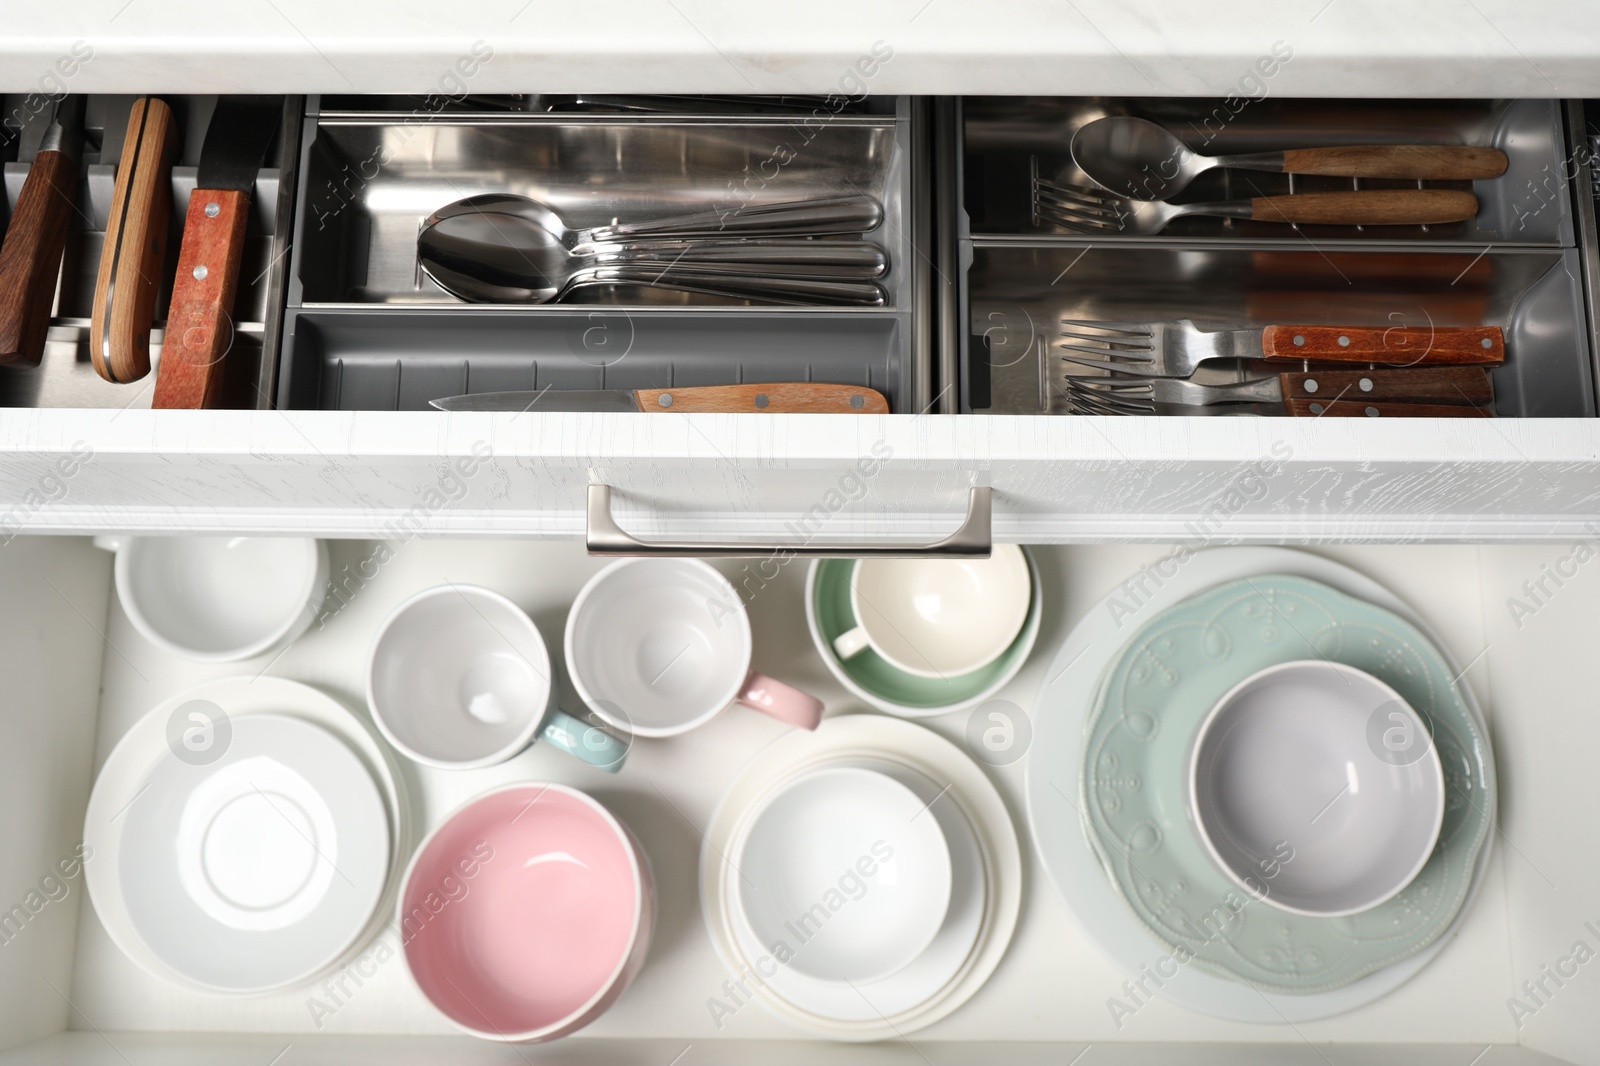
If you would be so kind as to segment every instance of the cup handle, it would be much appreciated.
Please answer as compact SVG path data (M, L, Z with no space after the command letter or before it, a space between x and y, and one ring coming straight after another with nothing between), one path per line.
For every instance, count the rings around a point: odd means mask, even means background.
M542 721L537 735L539 739L580 760L607 772L614 773L619 771L628 753L629 741L599 726L585 722L553 706Z
M810 730L816 729L821 720L824 707L820 700L794 687L753 670L747 676L744 684L736 698L737 702L767 714L789 725Z
M864 651L870 646L865 628L859 625L833 639L832 646L834 651L838 658L845 660L852 658Z
M101 534L93 537L93 546L114 554L123 550L126 546L129 538L125 535L115 534Z

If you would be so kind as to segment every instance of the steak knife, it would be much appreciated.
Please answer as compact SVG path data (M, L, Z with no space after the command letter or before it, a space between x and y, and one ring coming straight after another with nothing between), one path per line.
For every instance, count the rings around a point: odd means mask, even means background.
M801 382L631 390L564 390L551 388L535 391L516 391L469 394L431 400L432 407L455 412L513 412L536 411L563 412L798 413L840 413L887 414L891 412L885 396L872 389L847 385Z
M78 182L84 135L85 97L75 94L61 98L30 167L0 249L0 366L37 367L41 362Z

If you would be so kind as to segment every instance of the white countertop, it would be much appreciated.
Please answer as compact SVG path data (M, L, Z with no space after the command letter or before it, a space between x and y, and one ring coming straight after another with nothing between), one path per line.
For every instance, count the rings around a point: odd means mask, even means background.
M1217 0L1179 5L1145 0L993 0L979 5L950 0L815 0L758 4L728 0L641 0L557 5L545 0L460 0L447 4L407 0L270 0L236 7L192 0L94 0L84 3L31 6L0 29L0 90L53 92L51 69L73 70L62 82L73 91L437 92L457 91L450 72L464 56L472 73L459 79L469 92L685 92L764 93L832 91L861 57L893 51L865 81L872 93L1105 95L1456 96L1575 97L1600 95L1600 6L1585 0ZM1293 53L1262 81L1251 74L1275 48ZM88 61L55 66L80 41L94 52Z

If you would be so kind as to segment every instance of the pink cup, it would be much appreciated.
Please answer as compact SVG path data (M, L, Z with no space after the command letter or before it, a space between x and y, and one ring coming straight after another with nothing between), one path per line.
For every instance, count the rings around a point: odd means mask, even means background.
M399 926L407 967L422 992L453 1024L474 1035L500 1041L542 1042L572 1033L600 1016L626 989L644 963L653 924L653 889L646 859L627 829L597 801L578 790L559 784L515 784L484 794L456 810L422 842L411 862L400 895Z

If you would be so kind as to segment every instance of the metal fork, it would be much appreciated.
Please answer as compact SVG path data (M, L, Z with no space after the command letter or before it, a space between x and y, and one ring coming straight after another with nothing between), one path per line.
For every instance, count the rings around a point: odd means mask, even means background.
M1465 221L1478 214L1477 197L1465 191L1434 189L1406 189L1313 193L1177 205L1156 201L1131 200L1088 187L1056 182L1036 176L1031 180L1034 222L1047 221L1086 234L1118 233L1137 236L1157 234L1176 218L1195 214L1291 224L1366 225L1426 225Z
M1060 336L1070 339L1058 347L1084 355L1061 357L1070 362L1095 368L1141 375L1180 378L1189 378L1204 361L1216 359L1262 359L1261 330L1234 330L1215 332L1200 330L1190 319L1146 323L1124 322L1092 322L1062 318Z
M1280 403L1283 398L1282 386L1277 376L1224 385L1207 385L1180 379L1162 378L1144 378L1136 380L1069 376L1064 379L1069 398L1075 407L1093 409L1094 413L1115 414L1155 413L1158 404L1194 407L1240 403Z

